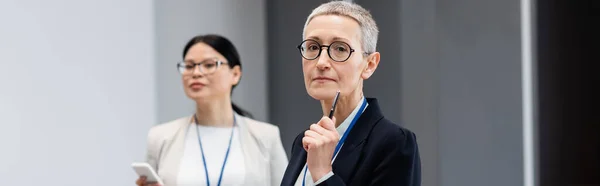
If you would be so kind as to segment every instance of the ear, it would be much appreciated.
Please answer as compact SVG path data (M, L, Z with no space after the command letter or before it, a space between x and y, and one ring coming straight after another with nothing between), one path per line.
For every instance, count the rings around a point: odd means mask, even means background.
M232 68L233 77L232 75L232 86L238 84L241 78L242 73L241 70L240 66L238 65L237 65Z
M380 61L380 53L378 52L374 52L367 57L367 62L366 66L361 75L362 78L366 80L366 79L370 78L377 68Z

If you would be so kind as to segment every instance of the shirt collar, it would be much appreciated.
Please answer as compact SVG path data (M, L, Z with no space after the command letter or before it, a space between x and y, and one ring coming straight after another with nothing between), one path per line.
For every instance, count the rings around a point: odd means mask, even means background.
M364 96L363 96L357 105L351 113L336 129L340 137L341 138L348 128L350 124L354 118L358 113L360 109L360 106L364 103L362 102L366 102L366 100ZM368 102L364 109L359 112L362 114L368 105Z

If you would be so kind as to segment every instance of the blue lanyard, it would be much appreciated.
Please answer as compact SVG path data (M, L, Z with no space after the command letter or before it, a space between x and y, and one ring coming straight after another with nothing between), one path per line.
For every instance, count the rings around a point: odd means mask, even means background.
M194 115L194 116L196 123L196 128L198 136L198 140L202 156L202 158L204 166L206 178L206 182L207 186L210 186L210 180L209 178L207 166L204 153L203 150L202 143L200 137L200 133L198 128L197 123L198 120L196 115ZM219 178L217 185L220 186L224 170L228 157L230 150L234 129L236 122L236 121L235 114L233 118L234 120L232 128L231 133L229 140L229 143L225 156L223 164L221 170Z
M357 113L344 133L342 137L336 146L332 159L336 156L339 150L341 149L342 145L346 139L350 131L353 127L358 119L362 114L363 111L366 106L367 102L363 96L362 104ZM306 176L306 174L308 166L306 165L304 172L304 175L302 181L302 186L305 186Z

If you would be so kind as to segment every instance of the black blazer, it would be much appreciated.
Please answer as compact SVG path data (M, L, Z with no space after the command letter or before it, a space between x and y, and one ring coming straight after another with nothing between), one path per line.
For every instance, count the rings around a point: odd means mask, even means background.
M351 130L344 144L332 166L334 175L318 186L341 186L345 185L364 186L370 185L383 186L391 185L396 186L421 186L421 181L420 158L415 134L412 132L386 119L381 112L377 100L373 98L367 98L368 106ZM290 186L294 185L306 162L307 154L302 145L303 131L295 138L292 148L292 154L281 184L283 186Z

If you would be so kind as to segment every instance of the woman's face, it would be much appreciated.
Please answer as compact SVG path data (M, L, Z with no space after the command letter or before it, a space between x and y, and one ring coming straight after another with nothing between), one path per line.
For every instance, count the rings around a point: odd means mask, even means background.
M360 44L361 31L357 22L345 16L331 15L321 15L313 18L305 29L305 40L309 39L318 42L319 45L330 45L334 42L341 42L345 43L354 50L346 61L342 62L333 61L329 56L327 52L327 48L323 47L319 57L312 60L302 59L305 86L309 95L315 99L320 100L324 100L333 99L337 90L340 90L342 96L348 95L362 88L362 80L369 77L372 73L365 73L369 66L366 59L362 54L364 53ZM318 50L318 47L304 46L311 50ZM337 47L330 50L344 51L344 48Z
M190 48L184 58L184 62L187 67L182 73L182 79L185 92L188 97L194 100L199 101L224 97L230 97L232 86L237 84L239 82L241 75L241 71L239 66L235 66L234 68L229 68L228 62L225 57L215 50L215 49L204 43L197 43ZM221 61L223 63L219 65L217 61Z

